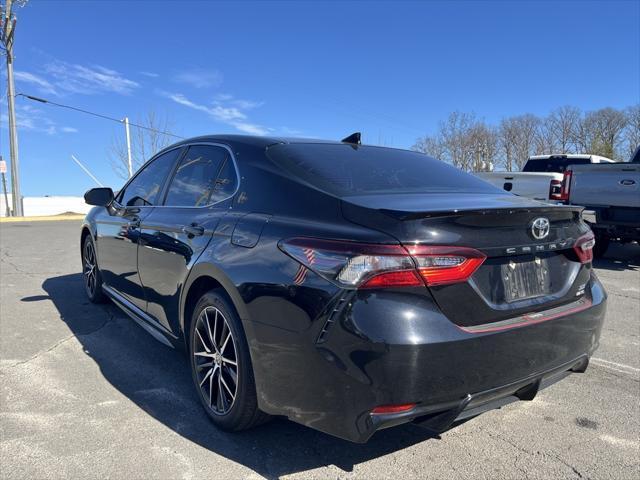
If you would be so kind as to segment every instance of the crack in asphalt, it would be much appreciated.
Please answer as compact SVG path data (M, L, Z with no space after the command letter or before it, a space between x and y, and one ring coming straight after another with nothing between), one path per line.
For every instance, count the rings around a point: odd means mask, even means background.
M23 270L10 260L8 260L8 258L12 258L7 252L3 252L1 257L0 258L0 264L5 263L9 265L14 268L15 271L20 274L25 274L30 275L31 273ZM3 275L5 274L7 273L3 273Z
M37 272L39 271L27 272L17 271L15 272L2 272L2 276L24 276L41 278L43 274L44 275L63 275L68 272Z
M584 478L581 472L571 464L563 459L557 454L541 452L544 455L548 456L557 460L561 463L570 468L578 477L579 478Z
M607 291L609 292L607 292L609 296L614 296L629 299L636 300L640 300L640 298L639 296L635 296L624 294L620 294L622 293Z
M13 268L16 272L2 272L2 276L15 275L23 275L31 277L37 277L39 278L43 275L63 275L69 272L63 271L56 271L52 272L48 271L37 271L33 270L29 271L25 271L10 259L17 258L10 255L5 250L0 257L0 265L4 263L8 265Z
M68 341L73 338L89 336L97 333L115 320L115 316L113 313L105 311L108 317L102 324L93 330L82 334L72 334L58 341L53 345L48 348L37 353L27 359L16 362L6 366L0 367L0 371L6 371L13 368L27 364L35 360L44 355L53 351Z
M584 478L583 474L574 466L562 458L557 454L541 451L540 450L533 452L521 446L507 438L503 437L499 434L494 434L487 430L481 428L480 430L490 437L506 443L519 451L528 455L541 455L555 460L569 468L577 475L577 478ZM520 470L522 469L515 465L517 458L514 461L514 466Z

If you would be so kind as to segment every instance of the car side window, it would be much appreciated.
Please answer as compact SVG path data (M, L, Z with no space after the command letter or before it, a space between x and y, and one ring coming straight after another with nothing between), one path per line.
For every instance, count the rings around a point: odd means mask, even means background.
M229 155L221 169L216 182L216 186L209 202L213 203L221 201L233 195L237 187L237 181L238 181L235 168L233 161Z
M181 161L169 186L165 202L165 206L200 207L222 200L230 195L233 191L229 192L229 187L232 183L235 190L235 172L229 151L222 147L203 145L196 145L190 147ZM229 172L229 168L233 171L233 176Z
M150 163L144 167L119 195L118 202L124 206L152 206L161 201L160 194L164 184L181 150L177 148L159 156Z

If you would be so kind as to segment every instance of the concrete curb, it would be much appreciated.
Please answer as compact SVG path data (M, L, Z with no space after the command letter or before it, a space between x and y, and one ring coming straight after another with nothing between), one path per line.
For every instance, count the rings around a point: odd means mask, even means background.
M32 222L49 221L58 221L77 220L81 220L86 216L82 214L65 214L63 215L42 216L24 217L0 217L0 223Z

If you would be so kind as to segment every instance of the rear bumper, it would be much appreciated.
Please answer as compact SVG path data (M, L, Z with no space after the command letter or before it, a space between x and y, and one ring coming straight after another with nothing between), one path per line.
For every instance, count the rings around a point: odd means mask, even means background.
M268 378L268 382L258 382L260 407L269 413L284 415L297 422L354 442L365 442L378 430L402 423L416 421L436 431L445 429L454 422L517 399L530 400L540 388L570 371L584 371L590 356L598 346L606 305L606 294L596 277L592 276L586 295L590 304L579 310L569 310L560 316L550 316L546 321L520 324L495 331L470 332L458 327L446 318L424 291L365 291L352 293L332 315L321 318L302 334L291 333L285 344L278 334L279 344L270 344L275 337L271 327L255 324L252 356L257 379ZM412 411L391 415L372 415L371 411L377 406L416 403Z
M482 392L471 394L460 400L429 405L420 405L405 413L386 415L369 415L374 432L375 431L405 423L413 422L436 433L443 432L457 422L473 417L490 410L500 408L512 402L533 400L539 391L544 389L561 380L573 372L580 373L585 372L589 362L589 357L585 354L573 361L550 370L518 381Z

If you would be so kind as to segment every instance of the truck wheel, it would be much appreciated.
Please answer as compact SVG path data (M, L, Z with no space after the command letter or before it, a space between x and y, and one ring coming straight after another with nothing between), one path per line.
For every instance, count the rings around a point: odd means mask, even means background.
M605 234L600 232L594 232L595 236L594 257L597 258L602 258L605 254L609 246L610 241L609 237Z

